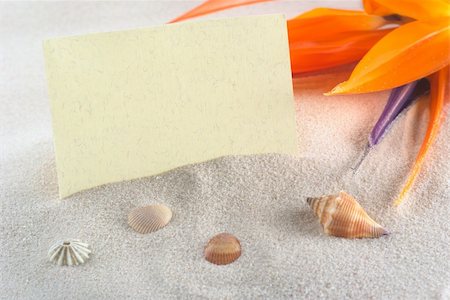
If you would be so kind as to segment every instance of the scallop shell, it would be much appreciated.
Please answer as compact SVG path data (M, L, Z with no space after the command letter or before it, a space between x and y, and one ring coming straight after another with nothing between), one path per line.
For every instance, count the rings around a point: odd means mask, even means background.
M385 229L368 216L364 210L351 195L350 195L342 191L337 195L329 195L316 198L307 198L307 203L309 204L320 221L326 234L339 237L352 238L374 238L389 234Z
M240 257L241 253L241 246L239 240L234 236L230 234L226 233L222 233L217 235L210 239L204 250L205 259L210 262L217 265L224 265L229 264L233 262Z
M128 218L128 225L138 232L144 234L156 231L162 228L167 225L170 221L172 217L172 211L168 207L164 205L159 204L157 205L152 205L140 207L133 210L129 213Z
M61 266L66 265L70 266L75 265L79 265L85 263L89 257L89 255L91 252L89 245L78 240L74 239L67 239L57 243L50 247L48 254L49 261L57 264Z

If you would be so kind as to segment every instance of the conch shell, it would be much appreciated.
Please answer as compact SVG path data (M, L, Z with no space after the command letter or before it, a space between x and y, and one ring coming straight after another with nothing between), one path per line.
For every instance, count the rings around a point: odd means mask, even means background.
M307 202L310 206L320 221L326 234L339 237L350 238L375 238L389 234L383 227L378 224L371 218L367 214L352 196L343 191L342 191L337 195L328 195L316 198L307 198Z

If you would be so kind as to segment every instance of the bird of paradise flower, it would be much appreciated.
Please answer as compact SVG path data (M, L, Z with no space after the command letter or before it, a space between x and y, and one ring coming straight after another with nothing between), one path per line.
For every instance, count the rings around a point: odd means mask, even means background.
M427 131L421 147L404 185L394 204L399 205L408 193L421 169L428 151L436 138L443 116L444 103L448 95L450 52L450 0L363 0L364 11L345 10L321 8L314 9L287 21L292 71L293 75L325 69L359 61L348 79L335 87L326 95L366 93L391 89L391 94L381 115L369 136L367 150L369 150L379 142L391 123L418 95L430 89L430 116ZM272 0L208 0L170 22L177 22L234 7ZM424 78L429 80L429 85Z

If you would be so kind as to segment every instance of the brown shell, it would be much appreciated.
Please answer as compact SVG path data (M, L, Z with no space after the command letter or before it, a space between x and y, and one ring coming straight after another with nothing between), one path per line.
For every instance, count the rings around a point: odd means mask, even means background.
M222 233L217 235L210 239L204 250L205 259L210 262L217 265L224 265L229 264L233 262L240 257L241 253L241 246L239 240L234 236L230 234L226 233Z
M156 231L162 228L167 225L170 221L172 217L172 211L167 206L160 204L152 205L140 207L133 210L129 213L128 218L128 225L138 232L144 234Z
M342 191L337 195L329 195L316 198L307 198L307 202L311 207L315 214L319 219L323 227L325 233L333 236L349 238L374 238L389 234L384 228L371 219L363 209L352 196Z

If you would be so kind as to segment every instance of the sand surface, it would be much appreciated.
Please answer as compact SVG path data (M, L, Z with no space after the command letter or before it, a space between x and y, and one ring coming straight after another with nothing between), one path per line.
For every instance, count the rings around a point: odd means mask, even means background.
M390 204L399 191L422 140L427 120L427 96L421 99L397 120L383 142L370 153L355 175L350 169L362 152L369 132L386 102L387 92L348 97L323 97L323 93L348 76L348 70L297 79L294 83L298 113L299 157L272 155L221 158L200 164L183 167L158 176L104 186L81 193L61 202L58 198L52 137L41 46L42 39L56 36L150 26L162 23L191 7L193 3L156 1L145 3L0 3L0 10L0 270L0 297L6 299L171 299L239 299L262 298L399 299L450 298L450 123L446 121L421 173L403 205L396 209ZM353 194L372 217L392 232L390 236L372 240L349 240L325 236L305 201L305 197L338 192L342 188ZM151 235L136 234L127 224L127 213L136 206L162 202L173 208L174 216L169 226ZM71 268L54 266L47 261L47 251L52 243L67 237L77 238L92 244L93 256L86 265ZM202 253L204 245L211 236L222 231L232 232L242 241L243 254L234 264L219 267L204 261ZM238 9L217 16L279 12L285 12L289 16L318 4L306 1L299 9L293 1ZM323 5L338 7L357 7L356 1L341 2L325 1Z

